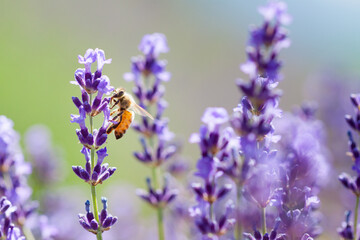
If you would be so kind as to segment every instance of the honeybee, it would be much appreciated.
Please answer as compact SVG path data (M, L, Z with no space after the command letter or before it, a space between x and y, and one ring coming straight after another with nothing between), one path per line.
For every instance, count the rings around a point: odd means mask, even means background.
M115 135L116 139L120 139L124 135L126 131L130 126L135 116L135 113L144 116L148 117L153 120L153 118L150 113L149 113L144 109L135 103L133 97L129 94L123 88L119 88L114 91L109 103L111 105L110 108L118 107L110 113L111 116L116 115L112 118L112 122L107 129L107 134L110 134L114 130Z

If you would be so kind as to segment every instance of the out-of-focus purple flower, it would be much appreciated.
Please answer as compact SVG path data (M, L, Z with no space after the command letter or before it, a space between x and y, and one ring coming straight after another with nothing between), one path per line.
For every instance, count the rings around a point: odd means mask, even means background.
M230 217L230 213L233 208L233 203L228 203L226 214L220 215L220 213L215 214L213 210L215 204L220 204L220 200L225 198L232 189L232 185L224 183L219 179L223 176L222 163L231 153L231 143L234 137L234 131L230 128L222 128L229 119L226 109L220 108L209 108L205 110L202 118L203 124L200 128L199 133L192 134L189 140L192 143L196 143L199 145L201 156L197 163L197 171L194 175L201 178L204 183L195 182L191 184L192 188L195 193L198 205L190 209L190 213L194 220L198 231L202 234L202 238L214 239L227 233L232 227L235 220Z
M325 142L324 126L320 121L315 119L313 115L313 110L306 107L304 107L292 114L285 114L284 117L276 122L276 128L282 137L278 144L280 156L280 186L278 187L274 203L278 208L279 214L281 220L280 229L293 239L300 239L305 233L314 238L318 236L322 230L319 225L321 215L317 210L320 202L317 195L322 186L326 184L328 179L329 169L327 158L328 151Z
M281 138L275 130L274 121L282 116L282 111L278 108L281 91L277 89L278 84L282 77L279 71L282 65L278 57L281 49L289 46L290 42L287 36L287 31L282 27L290 22L290 17L287 13L286 4L282 2L269 2L266 6L260 7L259 12L265 18L262 26L254 26L250 28L250 34L246 50L247 54L247 61L239 67L249 77L249 81L238 80L237 85L243 96L239 104L234 110L229 122L239 138L233 141L226 157L220 166L221 170L234 181L237 193L236 217L237 221L236 230L236 239L241 239L241 231L249 231L249 224L255 224L251 227L262 227L263 235L258 232L253 236L247 233L246 237L250 239L276 239L276 235L270 236L266 232L266 222L271 223L268 218L273 214L266 214L265 210L270 205L276 205L276 196L279 185L280 177L279 160L281 159L274 146ZM247 211L252 213L252 208L245 209L241 205L247 206L253 203L258 207L249 219L244 218L251 215ZM277 213L274 213L276 219Z
M312 238L309 234L305 233L302 237L301 240L314 240L314 238Z
M292 174L294 179L297 179L296 185L302 188L305 186L318 188L325 185L328 180L329 166L327 160L329 151L326 146L325 130L322 122L312 118L305 118L301 111L293 114L286 114L276 122L277 133L281 135L282 137L278 144L279 144L284 163Z
M356 171L357 175L360 175L360 153L356 143L353 138L352 134L349 130L348 132L349 144L350 151L349 155L351 156L354 163L354 164L352 167L353 170Z
M278 234L278 230L279 222L276 222L274 229L269 233L262 234L257 230L255 230L253 234L248 233L244 233L244 237L248 240L283 240L287 239L286 235L284 234Z
M351 211L347 211L345 215L345 221L343 222L341 227L337 229L338 232L341 237L345 240L352 240L354 239L353 234L353 229L351 225L350 226L350 221Z
M19 137L13 128L13 122L4 116L0 116L0 195L7 198L2 198L0 202L1 207L4 217L0 217L2 227L1 237L5 239L25 239L22 235L20 228L23 229L23 227L30 229L30 232L36 231L42 234L45 229L39 228L39 225L31 226L31 218L38 216L35 212L38 206L37 202L32 202L31 199L32 190L28 185L27 180L28 176L31 172L31 167L29 163L25 162L19 143ZM12 207L9 206L11 202Z
M271 2L264 6L259 8L259 12L264 16L264 22L262 26L258 27L252 27L250 30L250 37L247 49L248 60L245 64L241 65L241 69L244 73L249 75L251 79L255 79L259 76L267 78L274 83L282 78L278 73L282 63L277 58L278 54L281 49L289 46L290 42L287 36L287 31L281 26L290 22L290 18L287 12L287 8L285 2Z
M60 150L52 146L51 134L49 129L45 126L41 125L35 125L28 129L26 133L25 139L27 152L29 153L34 165L35 177L42 183L47 185L54 182L59 178L57 169L58 169L61 163L60 154Z
M266 208L274 194L276 185L278 181L278 175L275 171L277 170L271 164L267 163L265 164L260 164L256 166L248 180L246 181L245 186L246 195L250 196L253 201L258 204L259 208ZM274 162L274 160L270 158L267 160L270 162Z
M346 214L346 221L343 225L338 231L339 235L346 239L354 235L353 239L357 239L357 233L358 233L357 229L358 221L357 223L358 214L358 210L360 194L360 165L359 167L360 161L360 153L356 143L350 131L348 131L349 145L350 150L349 154L354 162L352 169L356 172L356 176L352 177L343 172L339 177L340 182L342 183L344 187L348 189L354 193L356 197L356 202L354 214L354 221L353 225L355 229L353 231L349 223L350 211ZM357 115L357 121L360 116L359 110L360 94L352 94L350 98L352 103L355 108L355 112ZM351 117L345 116L346 120L351 128L356 131L358 131L354 121Z
M210 129L211 130L217 128L228 121L229 119L227 111L223 108L211 108L211 107L206 109L202 117L202 122L206 124Z
M147 202L152 206L156 208L163 208L173 201L178 193L178 191L176 190L170 190L168 186L167 180L165 178L165 183L162 189L154 189L151 183L151 182L150 178L147 178L147 183L148 187L147 191L140 189L137 190L137 195Z
M351 177L351 176L345 173L343 173L339 175L339 180L343 185L346 188L353 192L356 196L360 196L360 176L355 177Z
M2 198L1 196L0 203L0 214L4 214L11 206L11 202L8 200L7 199L4 195Z
M160 53L167 53L169 50L167 43L167 41L165 35L160 33L155 33L153 34L148 34L143 37L139 46L139 50L148 58L156 58L158 57Z
M360 94L351 94L350 99L354 107L356 116L354 119L351 115L345 115L345 119L349 126L354 130L359 132L360 130Z
M282 24L287 25L291 22L291 17L287 12L287 5L283 2L277 1L273 1L268 4L269 5L259 7L259 12L264 18L266 22L270 22L274 20L278 23Z
M196 206L189 209L190 215L194 218L195 224L201 233L202 235L202 239L218 239L218 237L225 235L233 226L235 222L235 219L231 218L230 215L234 207L232 201L226 203L225 209L222 214L216 217L210 216L208 214L211 207L207 202L200 203Z
M132 72L124 74L124 79L128 81L134 81L135 85L133 91L135 95L139 100L142 107L147 107L149 104L158 103L158 111L162 112L165 106L161 100L164 94L165 89L161 82L169 81L171 74L165 71L166 61L160 60L157 59L159 54L167 52L168 48L165 36L163 34L155 33L153 34L145 35L142 40L139 48L145 56L132 57ZM149 88L145 87L149 84L145 83L149 81L151 76L155 78L151 87ZM142 79L143 76L146 79ZM159 119L158 115L156 118Z

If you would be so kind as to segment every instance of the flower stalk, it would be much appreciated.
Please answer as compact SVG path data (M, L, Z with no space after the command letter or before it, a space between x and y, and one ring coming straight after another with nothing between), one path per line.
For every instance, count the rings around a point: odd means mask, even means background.
M354 213L354 240L358 239L357 238L357 230L358 220L358 216L359 204L360 196L356 196L356 201Z
M242 194L241 195L242 189L241 185L237 184L236 189L237 193L236 191L236 221L235 234L235 238L236 240L240 240L243 238L242 231L241 219L241 215L240 210L241 212L241 205L240 207L241 202Z
M264 236L266 232L267 234L266 223L266 207L262 207L261 210L262 227L262 233Z

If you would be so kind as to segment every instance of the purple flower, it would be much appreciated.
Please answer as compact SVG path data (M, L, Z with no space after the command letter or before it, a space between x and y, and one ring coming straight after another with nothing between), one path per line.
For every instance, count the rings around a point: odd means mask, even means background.
M201 120L202 120L202 122L206 124L210 129L214 129L227 122L229 118L227 112L224 108L207 108L204 113Z
M268 5L259 7L259 12L264 18L266 22L270 22L274 20L280 23L281 24L288 25L291 21L291 17L287 12L287 7L286 3L283 2L271 1Z
M275 82L281 79L278 73L281 66L281 62L277 58L278 53L281 49L290 45L290 41L288 40L286 31L282 28L281 24L288 24L291 18L287 13L286 3L281 2L271 2L266 6L259 8L259 12L263 15L265 20L262 26L258 27L253 27L250 31L249 45L247 49L248 60L245 64L241 65L241 70L246 74L248 74L253 81L259 76L268 78L270 82Z
M103 50L99 49L95 49L95 51L97 59L96 58L97 62L97 72L100 72L101 74L104 65L106 64L110 64L112 60L113 59L105 59L105 54Z
M350 221L351 211L347 211L345 214L345 222L343 222L341 227L339 229L338 227L338 232L341 237L345 240L352 240L354 239L353 234L353 230L351 224L350 226Z
M86 69L77 69L75 72L75 80L77 81L72 83L80 86L81 92L81 100L76 97L71 98L79 111L79 115L71 115L71 122L79 124L80 128L76 130L77 135L81 144L83 144L83 148L81 151L85 157L85 166L73 166L72 168L75 174L81 179L88 183L91 187L92 198L95 203L96 200L96 185L101 184L111 176L117 169L113 167L109 167L108 163L103 163L105 157L108 156L106 148L99 149L107 141L107 129L109 124L110 114L109 104L110 98L104 97L104 94L108 94L115 89L110 85L110 81L108 77L102 73L104 65L111 63L111 59L106 59L104 51L99 49L88 49L83 57L79 55L79 63L84 64ZM86 215L79 214L79 222L84 228L100 237L104 231L109 230L112 225L118 220L107 213L107 199L103 199L104 208L98 218L98 212L97 205L94 203L94 208L95 216L90 210L90 202L86 201ZM104 113L103 125L98 129L95 129L93 125L93 118L102 112ZM91 64L97 62L97 69L95 73L91 73ZM90 119L90 124L89 129L86 125L86 118ZM97 150L97 160L95 163L95 152ZM93 95L97 93L95 97Z
M49 129L45 126L41 125L35 125L30 128L26 133L25 139L27 152L29 153L33 162L35 174L36 178L43 184L47 185L55 181L59 178L59 173L57 170L59 167L62 160L59 149L51 145L51 133Z
M202 239L218 239L218 236L222 236L228 233L228 232L233 226L235 222L235 219L231 218L230 215L234 207L232 201L228 201L225 207L225 211L221 211L224 212L216 218L212 218L212 217L208 215L210 207L207 202L199 203L199 205L189 209L190 214L194 219L196 227L198 228L202 235Z
M80 178L91 185L95 186L99 184L101 184L111 176L116 171L116 167L109 167L107 163L102 164L104 157L108 156L106 148L101 149L96 152L98 157L97 162L95 166L91 167L90 158L90 151L86 148L84 147L81 152L85 155L86 161L85 168L84 168L80 166L73 166L72 168L75 174Z
M262 235L258 230L255 230L253 234L248 233L244 233L244 237L249 240L283 240L287 239L287 236L284 234L278 234L278 230L279 222L277 221L274 228L270 233L271 234L266 233Z
M151 183L151 182L150 178L147 178L147 187L148 187L147 191L140 189L137 190L137 195L147 202L152 206L156 208L163 208L173 201L178 193L178 191L176 190L171 190L169 189L167 179L165 179L165 183L162 189L154 189Z
M85 53L84 57L80 55L78 55L78 59L80 64L84 64L85 66L85 72L87 73L91 73L91 64L95 62L97 58L97 56L96 52L92 49L88 49Z
M222 108L209 108L205 110L202 120L205 124L200 127L199 133L192 134L189 141L193 143L198 143L201 152L201 156L197 163L197 172L194 174L202 179L203 184L196 182L191 185L197 199L198 205L190 209L192 215L196 226L203 238L210 238L223 235L227 233L234 223L234 219L229 217L233 204L228 205L226 214L222 215L213 213L213 208L215 204L220 204L220 199L225 199L232 189L232 185L223 182L222 162L231 154L232 148L230 143L233 141L234 133L231 128L222 128L228 122L228 116L226 110Z
M107 208L107 199L102 197L103 209L100 214L99 218L99 222L97 222L95 218L93 213L90 210L90 202L88 199L85 203L86 215L80 214L79 215L79 221L83 228L88 231L92 233L97 234L99 230L100 231L103 232L109 230L117 221L117 217L114 217L108 213Z
M99 49L88 49L85 54L84 57L80 55L78 56L80 65L84 63L85 69L77 69L75 72L75 81L71 82L72 83L79 86L83 89L89 94L95 93L99 90L99 86L105 85L108 81L108 78L104 75L102 75L103 65L111 63L111 59L106 60L104 51ZM91 65L96 62L97 60L97 70L93 75L91 72ZM109 91L105 92L106 93Z
M260 208L265 208L269 204L271 199L273 196L278 178L278 174L277 176L276 169L271 164L267 163L265 164L261 164L257 165L249 178L245 183L245 190L250 197L257 203ZM268 163L269 161L275 162L273 159L267 159ZM276 163L271 163L275 165Z
M31 225L31 218L38 216L35 212L38 206L37 202L32 202L30 198L31 197L32 189L28 186L27 179L32 170L30 164L24 161L24 157L19 146L19 135L14 131L12 121L4 116L0 116L0 194L2 197L0 200L0 238L9 239L25 239L22 235L22 233L19 228L25 227L31 231L35 231L42 235L44 229L38 229L38 226Z
M160 53L167 53L169 50L167 43L167 41L165 35L160 33L155 33L153 34L148 34L143 37L139 46L139 50L148 58L156 58L158 57Z

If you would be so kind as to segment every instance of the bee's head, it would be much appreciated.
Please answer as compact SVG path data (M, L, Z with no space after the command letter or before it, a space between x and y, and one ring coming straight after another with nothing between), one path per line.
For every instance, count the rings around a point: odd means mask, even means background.
M119 88L117 89L116 89L113 95L113 98L119 98L123 96L125 92L125 89L123 88Z

